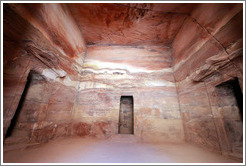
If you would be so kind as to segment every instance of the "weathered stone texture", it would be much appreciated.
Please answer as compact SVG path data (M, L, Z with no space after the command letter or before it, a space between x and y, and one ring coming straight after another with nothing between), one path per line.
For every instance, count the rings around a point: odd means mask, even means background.
M50 42L54 46L59 50L61 50L61 54L74 58L72 57L78 58L78 56L84 56L85 48L86 50L85 42L75 21L71 15L66 5L60 4L48 4L42 3L44 4L10 4L11 8L14 10L42 33Z
M76 95L75 91L58 83L54 83L48 82L42 79L36 79L42 76L33 76L29 78L30 84L28 88L21 108L16 112L18 115L12 132L11 137L25 138L27 143L30 142L46 142L50 139L61 136L70 135L71 133L71 122L72 108L74 104L70 101L75 100L71 97ZM61 95L66 98L62 100L58 98L55 101L53 98L54 92L58 92L60 97ZM63 91L59 92L58 89L63 89Z
M133 96L134 108L134 135L142 139L143 141L164 142L168 141L173 142L183 140L183 133L182 122L179 110L179 106L177 98L177 94L171 67L170 51L168 48L156 47L129 47L107 46L94 46L88 48L88 54L85 63L85 67L82 72L81 79L73 112L74 123L73 134L81 136L83 135L101 137L106 138L118 133L120 101L120 96ZM147 138L147 133L152 133ZM139 62L134 64L134 60ZM175 122L172 125L171 121Z
M183 21L187 16L179 13L183 13L182 9L189 11L192 8L187 5L186 8L178 6L175 6L175 4L170 4L175 9L167 8L166 9L168 12L164 12L148 10L143 10L125 5L115 4L68 4L68 7L72 9L71 12L78 24L81 29L84 33L84 37L89 44L101 44L136 45L167 45L171 43ZM170 11L175 11L176 14L168 13ZM158 4L154 5L158 8Z
M241 137L242 131L242 121L239 120L239 111L237 105L235 105L235 98L232 93L227 97L218 93L216 86L222 83L235 78L239 78L239 83L243 92L242 75L243 68L239 67L243 64L242 47L242 18L242 6L239 4L230 5L226 4L221 5L217 4L201 4L192 12L191 17L186 19L181 29L177 35L173 43L174 51L173 55L174 61L174 75L176 82L182 118L184 122L185 139L190 142L209 149L235 158L242 159L242 141ZM218 22L212 15L218 16ZM226 90L223 90L219 93L224 94ZM223 98L223 108L220 102ZM183 44L185 40L189 41ZM201 10L206 8L208 10Z
M195 15L200 11L197 9L193 11L194 17L198 17L198 19L191 18L187 18L184 23L176 37L173 43L174 72L176 80L180 81L184 79L192 73L199 67L203 65L204 63L209 57L221 54L232 54L233 52L242 48L242 35L243 31L242 28L243 26L241 21L242 17L241 5L235 5L235 8L233 5L226 8L231 9L229 16L223 15L223 25L218 24L218 28L214 30L216 33L209 32L209 28L207 26L211 24L202 21L212 21L210 20L200 20L201 18ZM210 13L217 12L221 11L219 4L218 6L210 4L207 4L213 12L210 11Z
M217 3L213 4L209 3L204 3L206 4L199 4L196 9L192 11L191 16L196 19L199 23L200 24L213 35L217 33L222 27L238 13L242 10L242 4L238 3L229 3L221 4Z
M75 61L62 55L61 52L52 46L49 41L44 34L35 27L29 21L25 19L14 11L12 7L8 4L4 4L4 18L3 22L4 40L3 71L4 77L3 81L4 83L3 87L4 95L4 118L4 136L7 131L7 129L14 115L18 105L26 83L28 74L32 70L37 72L44 76L48 80L52 80L56 79L60 77L64 77L64 73L68 77L74 78L75 74L78 74L78 69L74 68L68 66L68 64L73 63L79 66ZM48 87L44 88L45 84L40 84L34 85L32 89L28 89L31 91L27 97L28 100L39 102L46 102L51 94L48 89ZM47 92L46 97L44 92Z
M107 138L118 134L120 102L121 96L133 96L134 122L134 137L145 142L181 142L185 140L200 146L242 160L242 126L237 106L230 90L217 87L222 83L237 78L243 92L243 15L242 4L131 4L114 4L4 4L3 9L3 41L3 132L5 136L11 121L14 116L26 85L30 80L30 84L12 134L16 141L32 143L43 142L62 136L71 136ZM29 79L28 75L34 72L33 76ZM11 142L10 137L4 141Z

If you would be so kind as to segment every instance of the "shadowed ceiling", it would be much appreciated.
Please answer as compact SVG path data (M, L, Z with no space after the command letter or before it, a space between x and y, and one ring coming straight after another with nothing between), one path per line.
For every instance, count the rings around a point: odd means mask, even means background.
M23 17L33 23L39 29L46 31L47 38L59 45L64 49L65 45L68 45L64 52L71 54L76 50L75 45L80 51L83 47L78 43L81 43L77 28L78 26L87 45L95 44L102 45L149 45L170 46L182 24L186 18L197 5L198 4L169 4L171 3L163 4L130 4L116 3L112 4L102 3L100 4L72 3L70 4L53 5L43 4L11 4L12 8L16 11ZM70 27L73 30L69 30Z
M189 14L196 5L197 4L67 4L67 5L80 28L86 40L87 44L101 44L105 45L109 44L118 45L160 45L169 46L172 42L174 38L182 24L184 20Z

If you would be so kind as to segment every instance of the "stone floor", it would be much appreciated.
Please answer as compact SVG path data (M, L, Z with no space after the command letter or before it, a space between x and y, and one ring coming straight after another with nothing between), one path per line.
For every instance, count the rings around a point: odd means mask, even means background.
M128 143L125 138L123 142L119 139L103 140L95 139L72 137L74 138L61 138L42 145L31 147L25 149L19 150L4 151L3 158L4 163L74 163L233 163L238 162L220 155L216 154L210 152L188 144L160 144L138 143L130 140Z

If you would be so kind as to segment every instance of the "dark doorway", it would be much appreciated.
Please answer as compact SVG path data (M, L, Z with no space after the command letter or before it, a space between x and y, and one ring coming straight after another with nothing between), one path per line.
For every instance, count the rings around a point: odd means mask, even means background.
M133 97L131 96L121 96L120 105L119 122L119 134L134 134L134 123L133 116L134 118L133 107L134 103L133 102Z
M237 106L240 116L241 121L243 121L243 96L242 91L239 84L238 78L234 78L236 79L230 80L221 84L217 86L217 88L219 99L219 107L228 106Z
M243 95L237 78L232 80L228 81L221 84L216 87L217 88L218 98L218 102L219 112L223 121L225 130L229 143L230 148L228 150L230 154L231 155L240 157L243 152L243 99Z
M22 110L24 103L25 102L28 91L28 89L29 89L31 85L34 81L39 79L40 80L41 76L43 80L43 78L40 74L32 70L29 73L28 78L27 76L27 81L23 91L22 95L18 104L18 106L14 115L12 119L9 127L6 133L5 138L11 137L13 135L13 131L15 130L17 122L18 122L18 119L20 115L21 110Z
M9 127L6 133L5 139L6 138L10 137L16 124L18 117L20 113L20 111L22 107L26 97L27 91L30 85L30 79L31 75L30 77L31 73L30 75L31 72L30 72L27 78L27 81L21 97L17 108L13 118L12 119Z

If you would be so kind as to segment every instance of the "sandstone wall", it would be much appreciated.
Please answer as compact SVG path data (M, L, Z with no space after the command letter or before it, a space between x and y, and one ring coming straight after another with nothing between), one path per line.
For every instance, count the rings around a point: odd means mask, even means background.
M15 115L12 121L14 121L12 128L11 133L5 141L5 144L22 143L39 143L46 142L51 139L62 136L67 136L71 135L71 121L73 104L75 99L76 89L65 86L63 84L52 82L47 81L46 78L37 73L31 71L28 77L28 82L26 86L28 85L22 95L22 98L19 102L18 108L16 110Z
M169 48L157 47L107 46L89 46L88 52L81 76L76 99L76 104L73 111L73 134L82 136L87 135L103 138L107 138L118 133L120 101L120 96L133 96L134 106L134 135L138 138L144 141L159 142L175 142L183 140L183 128L179 110L176 88L172 71L171 62L171 53Z
M198 8L191 13L191 17L187 18L176 37L173 43L173 53L174 63L173 61L174 75L177 85L180 107L184 123L185 139L189 142L193 143L205 148L237 158L242 158L242 140L236 149L234 145L235 140L230 139L232 132L236 140L242 138L242 122L238 115L238 111L229 110L225 110L219 107L219 95L216 86L226 81L238 78L243 92L243 58L242 47L243 29L242 20L243 18L242 5L238 4L233 5L225 4L221 5L211 4L200 4ZM232 130L228 132L228 124ZM230 117L227 116L228 112L232 113ZM229 117L230 123L227 123Z
M5 135L18 106L22 94L27 81L27 78L31 70L35 71L46 78L50 82L56 82L58 85L54 85L57 89L59 86L59 82L65 85L67 85L68 80L70 80L69 86L73 79L77 77L78 71L72 64L76 64L76 61L72 59L62 55L59 50L52 46L49 41L38 29L33 26L14 11L8 4L4 4L3 11L4 12L3 27L4 34L3 41L4 41L3 46L3 135ZM42 90L38 93L50 94L51 90L46 92L46 89L39 89ZM40 86L44 87L47 83L43 82ZM48 102L48 97L44 97ZM60 89L67 89L64 87Z
M30 71L35 71L45 80L41 81L33 80L30 85L16 124L14 135L21 135L31 142L45 142L50 139L60 136L68 135L91 136L106 138L118 133L120 98L123 95L129 95L133 96L134 104L134 132L136 136L144 141L159 142L175 142L183 140L183 128L179 110L176 87L173 75L172 66L171 52L169 48L152 46L150 47L118 46L90 46L87 51L85 61L79 61L76 57L81 55L81 49L77 50L78 55L74 56L65 50L64 45L57 43L53 39L45 29L43 23L51 26L50 20L57 20L57 14L52 14L51 18L46 18L47 11L51 10L57 10L63 14L65 19L69 18L69 11L60 5L54 5L48 6L44 5L38 6L38 15L31 15L32 11L31 6L15 5L6 5L4 7L4 93L4 137L15 114L25 87ZM64 29L60 32L57 26L54 26L52 32L60 34L61 33L69 32L69 29ZM63 42L63 37L58 39ZM83 68L80 66L84 63Z
M49 42L52 46L59 50L62 55L75 59L78 63L82 63L86 49L86 44L77 24L74 19L69 10L65 4L48 3L26 4L17 3L13 4L10 4L11 8L22 17L26 20L34 27L40 31Z
M142 13L137 9L128 9L129 4L123 5L122 9L126 16L133 12L131 19L125 19L118 14L112 15L122 23L129 23L132 19L140 22L134 22L138 30L129 27L124 32L134 37L124 41L121 35L115 34L109 38L109 34L102 36L100 25L95 22L90 23L89 10L82 11L78 10L69 11L67 7L74 7L74 5L45 4L37 5L37 15L33 15L32 5L13 5L4 4L4 11L3 87L3 131L5 135L18 106L30 71L34 71L39 74L42 80L33 80L30 85L27 96L17 121L17 129L23 129L15 133L23 136L32 142L45 142L55 137L72 135L108 138L118 133L120 101L120 96L133 96L134 106L134 136L146 142L179 142L185 140L220 153L242 159L242 129L242 124L238 115L238 110L234 99L229 96L229 105L219 103L221 95L229 93L218 90L217 85L237 77L243 92L243 58L242 49L243 43L242 22L243 14L241 4L197 4L194 10L190 9L183 14L174 14L173 23L165 24L162 20L170 21L172 14L168 13L155 13L155 9L161 10L164 6ZM98 21L103 22L103 30L110 29L117 32L117 23L99 16ZM89 44L86 49L83 36L74 20L80 21L79 25L86 33ZM152 32L148 32L150 27L138 27L146 23L157 28ZM175 23L174 31L161 31ZM140 45L139 41L150 46L128 46L132 43ZM116 42L129 45L127 46L113 46ZM87 12L86 16L78 17L80 12ZM172 43L172 48L162 46L162 41L165 45ZM95 37L90 38L89 33L92 29ZM109 12L105 11L104 16L112 16ZM133 11L138 11L140 15L135 15ZM97 3L92 9L100 7ZM57 13L61 14L62 21ZM110 5L106 9L116 5ZM233 113L229 117L228 112ZM142 32L137 31L144 28ZM192 12L189 16L187 12ZM74 15L75 19L70 14Z

